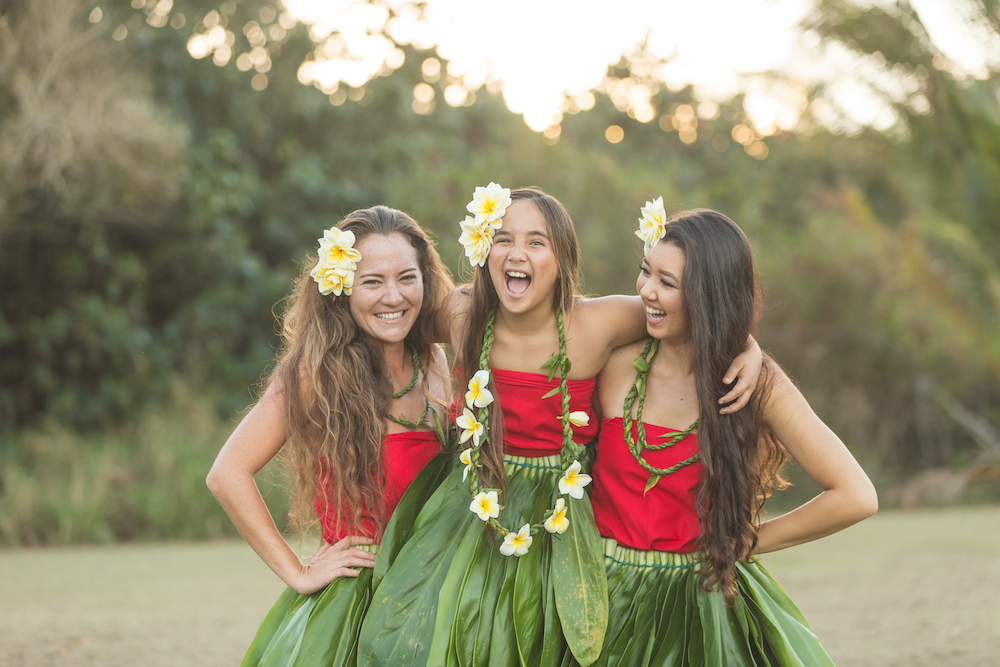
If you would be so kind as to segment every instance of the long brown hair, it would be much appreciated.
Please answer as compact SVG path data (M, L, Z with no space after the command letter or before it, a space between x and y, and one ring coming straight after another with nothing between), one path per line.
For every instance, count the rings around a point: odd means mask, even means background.
M736 594L735 563L753 550L757 543L756 527L764 501L776 488L785 484L779 472L788 456L762 418L762 403L767 395L776 364L766 357L759 386L748 406L732 414L719 415L717 400L729 390L721 381L731 361L743 351L763 308L763 292L750 244L740 228L730 218L706 208L679 213L670 220L661 243L672 243L684 252L685 260L681 289L684 313L690 330L693 370L699 404L698 443L704 474L696 499L701 527L700 544L707 557L707 566L701 570L701 584L708 591L719 587L731 602Z
M558 270L552 306L554 310L568 310L578 296L580 287L579 264L579 247L573 222L567 210L557 199L537 188L528 187L512 190L511 195L512 203L518 201L530 201L542 214L557 262ZM492 282L487 263L475 269L472 284L465 288L472 298L468 314L468 324L456 355L463 389L478 370L483 346L483 338L489 314L500 302ZM489 407L489 438L480 455L489 479L483 481L504 487L506 482L503 464L502 444L503 438L503 416L498 402L494 401Z
M392 399L384 357L375 340L358 326L351 314L348 296L321 295L310 273L319 259L314 253L308 257L286 303L281 329L283 341L276 366L268 379L284 392L289 439L284 449L291 480L290 518L300 530L316 524L316 513L312 505L317 496L318 476L323 476L332 490L326 499L335 512L337 530L344 525L356 528L365 510L380 534L387 520L382 502L383 480L383 440L386 434L385 422ZM423 300L420 312L406 339L426 363L431 359L435 318L453 284L429 237L408 214L381 205L351 212L336 226L354 233L357 244L372 235L402 235L415 248L423 282ZM422 387L426 398L434 400L428 393L426 377Z

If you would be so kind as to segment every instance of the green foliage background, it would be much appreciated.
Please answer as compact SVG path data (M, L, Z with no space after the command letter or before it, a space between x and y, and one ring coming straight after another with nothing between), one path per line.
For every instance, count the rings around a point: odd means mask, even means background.
M342 106L296 79L296 69L314 47L303 25L270 46L273 63L264 91L253 90L250 73L191 58L184 47L195 26L218 1L176 0L167 27L152 28L143 2L102 2L103 21L88 22L97 3L74 0L0 1L0 470L0 543L20 543L216 535L231 530L202 484L202 476L274 354L274 313L317 236L351 210L380 203L406 210L436 235L444 261L461 277L456 228L473 187L490 182L540 186L566 203L577 225L589 293L632 293L640 245L632 234L640 205L661 194L671 211L707 205L736 219L753 242L770 297L758 339L800 382L806 397L883 485L930 467L1000 462L1000 144L998 73L976 80L958 78L936 64L940 55L908 5L865 8L839 0L818 2L808 26L826 40L916 75L921 87L910 99L890 100L901 122L888 137L866 130L850 136L812 127L767 138L768 157L757 161L729 138L734 125L747 121L739 97L723 105L719 119L701 122L692 146L654 123L640 124L598 92L595 109L564 117L558 142L546 141L483 89L472 106L453 108L440 102L429 116L415 113L411 104L425 54L404 46L407 61L391 75L374 79ZM242 0L226 19L234 27L258 18L269 1ZM662 113L695 101L692 91L659 90L652 103ZM980 0L984 26L1000 36L996 2ZM172 484L179 495L142 500L158 482ZM603 130L614 123L625 129L622 143L609 144ZM160 506L181 509L186 519L154 517ZM633 77L626 60L609 77ZM129 27L125 41L110 37L119 24ZM236 51L249 48L237 27ZM922 94L931 110L914 111Z

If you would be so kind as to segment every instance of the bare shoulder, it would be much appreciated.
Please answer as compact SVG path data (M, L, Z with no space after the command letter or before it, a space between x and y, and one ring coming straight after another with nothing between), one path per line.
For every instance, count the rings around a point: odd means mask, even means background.
M762 407L765 420L773 426L779 422L786 421L808 413L812 413L811 409L801 392L791 378L775 363L768 363L768 372L761 375L762 379L766 377L767 386Z
M601 338L604 345L615 348L643 338L645 334L645 318L641 301L638 296L612 295L603 297L579 298L574 306L574 317L579 319L579 325L589 332Z
M456 348L460 343L459 336L467 319L469 310L471 306L471 285L461 285L456 287L447 295L437 316L436 328L437 332L437 342L451 345Z
M441 345L433 344L431 347L431 353L429 363L429 369L433 372L442 374L447 376L448 372L448 364L446 355Z

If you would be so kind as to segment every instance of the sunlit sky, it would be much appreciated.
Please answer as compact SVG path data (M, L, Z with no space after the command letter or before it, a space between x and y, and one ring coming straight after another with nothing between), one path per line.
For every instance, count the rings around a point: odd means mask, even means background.
M859 63L842 50L820 52L816 35L803 34L798 25L811 8L810 0L459 0L428 0L422 17L406 0L384 0L372 3L355 0L286 0L282 25L293 18L307 24L317 47L316 60L300 69L299 79L333 93L342 83L357 89L378 72L384 74L402 64L403 55L392 42L434 49L448 63L446 72L423 70L430 81L443 83L445 100L435 100L432 88L415 89L415 108L431 109L435 103L468 104L482 88L501 93L508 107L538 132L559 124L563 112L589 108L594 102L588 91L603 90L640 120L651 120L648 89L660 83L676 90L692 83L699 99L722 101L741 91L747 94L745 105L753 124L765 134L794 127L805 105L805 87L820 80L830 83L832 105L825 110L832 124L839 114L855 124L887 129L896 117L860 80L879 77L875 63ZM964 0L911 0L953 69L968 74L982 73L985 64L1000 62L1000 45L982 45L963 21ZM603 83L608 68L645 41L647 62L637 66L652 84L637 90L610 90ZM900 97L915 88L916 82L903 80L882 86ZM389 20L389 7L398 15Z

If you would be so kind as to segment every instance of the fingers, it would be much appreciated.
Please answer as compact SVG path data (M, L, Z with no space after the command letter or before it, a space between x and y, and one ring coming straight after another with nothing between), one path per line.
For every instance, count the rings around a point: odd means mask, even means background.
M739 377L733 388L719 400L719 404L729 404L719 410L720 414L731 414L738 411L747 405L753 393L753 388L749 382L743 377Z
M351 547L359 545L369 545L374 544L374 540L368 537L357 535L348 535L334 544L333 547L339 550L345 550Z

